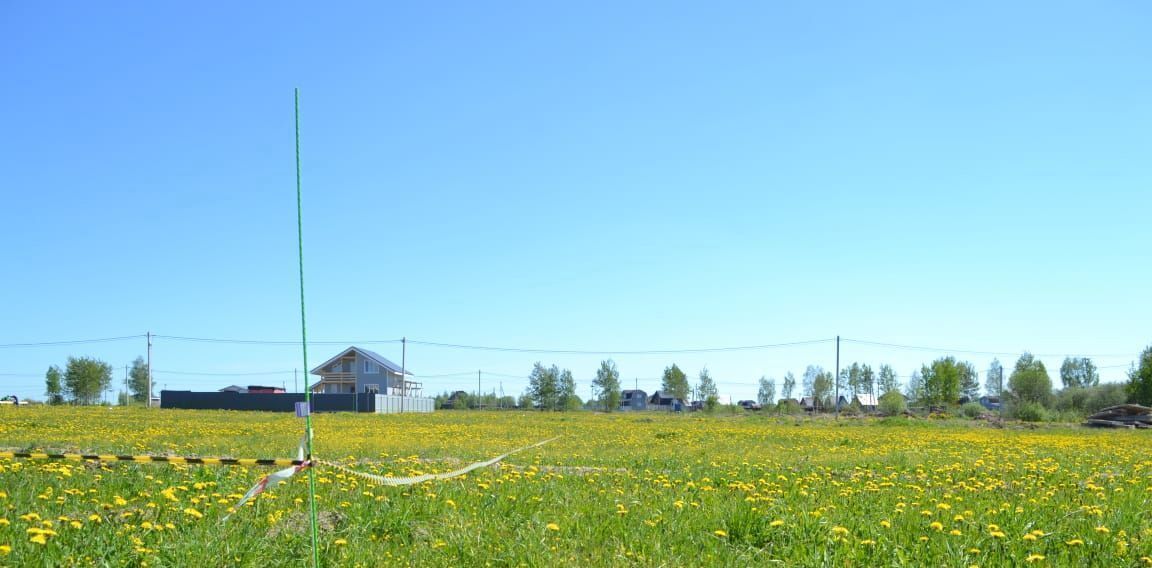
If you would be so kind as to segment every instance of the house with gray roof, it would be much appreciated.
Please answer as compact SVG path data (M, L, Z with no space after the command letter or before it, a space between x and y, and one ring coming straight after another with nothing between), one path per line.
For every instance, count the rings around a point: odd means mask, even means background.
M413 374L379 354L369 350L351 346L310 371L311 374L320 376L320 380L309 387L314 394L359 393L371 393L396 396L421 397L422 383L409 380Z

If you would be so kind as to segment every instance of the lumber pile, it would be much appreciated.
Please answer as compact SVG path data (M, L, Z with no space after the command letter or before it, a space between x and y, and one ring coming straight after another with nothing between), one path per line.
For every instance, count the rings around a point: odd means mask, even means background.
M1088 417L1083 426L1107 428L1124 428L1128 429L1139 428L1145 429L1152 428L1152 408L1134 404L1124 404L1103 409L1099 412Z

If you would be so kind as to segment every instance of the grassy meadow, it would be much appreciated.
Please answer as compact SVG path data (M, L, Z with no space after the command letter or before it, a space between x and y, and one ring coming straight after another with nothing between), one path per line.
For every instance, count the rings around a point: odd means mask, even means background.
M331 414L314 417L316 456L366 472L404 476L455 469L559 434L557 441L460 478L407 487L379 487L323 465L316 468L321 530L321 560L325 566L745 566L984 566L1059 565L1132 566L1152 564L1152 525L1148 512L1152 489L1152 460L1145 431L995 428L984 423L923 420L801 419L764 416L491 412L440 412L430 415L391 416ZM270 491L222 521L242 494L272 468L60 461L0 460L0 566L301 566L311 561L306 474ZM106 408L0 407L0 447L5 450L292 458L303 428L302 420L282 414Z

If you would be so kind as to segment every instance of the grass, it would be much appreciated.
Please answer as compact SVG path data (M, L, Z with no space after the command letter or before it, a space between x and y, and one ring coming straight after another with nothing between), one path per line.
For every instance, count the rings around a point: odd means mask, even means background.
M323 564L330 566L418 565L423 566L682 565L893 566L1152 565L1152 525L1146 507L1152 492L1152 460L1143 453L1149 435L1142 431L1089 431L1068 427L1037 430L986 428L966 422L780 419L761 416L440 412L430 415L385 416L326 414L315 416L317 456L368 472L401 476L449 470L560 434L555 443L511 457L502 467L479 470L463 478L408 487L376 487L330 468L317 468ZM96 566L300 566L310 558L305 475L267 493L223 523L229 508L269 468L0 460L0 566ZM292 457L303 427L298 418L280 414L132 409L26 407L0 409L0 448L57 451L251 457Z

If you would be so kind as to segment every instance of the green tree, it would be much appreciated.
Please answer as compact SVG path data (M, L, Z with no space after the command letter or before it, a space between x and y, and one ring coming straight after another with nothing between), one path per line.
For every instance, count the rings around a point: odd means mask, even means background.
M979 398L980 385L978 374L974 366L970 362L959 362L960 382L960 395L968 397L969 401L974 401Z
M63 375L59 367L54 365L49 367L45 377L46 383L46 395L48 404L55 405L63 404L64 400L63 379Z
M782 386L781 394L784 399L793 399L795 387L796 387L796 380L792 372L788 372L785 376Z
M886 364L882 364L879 369L878 378L878 390L881 395L894 391L899 391L899 383L896 375L892 367Z
M987 373L985 385L986 394L990 396L1000 396L1003 390L1004 384L1004 372L1001 364L998 359L994 358Z
M875 395L876 379L876 375L872 368L867 364L861 364L860 376L861 392Z
M1049 407L1052 396L1052 382L1042 361L1037 360L1029 353L1025 352L1018 360L1013 371L1008 380L1008 388L1014 398L1021 402L1030 402L1039 404L1045 407Z
M689 391L689 383L685 373L675 364L673 364L665 369L663 373L661 391L683 401L687 400Z
M930 405L944 405L948 406L955 405L959 399L961 383L961 366L954 357L949 356L937 359L930 365L922 366L921 375L923 380L924 402Z
M775 404L775 387L774 382L762 375L759 380L759 387L757 397L757 401L762 407L766 407L769 405Z
M559 394L559 372L555 365L551 367L545 367L538 361L534 366L529 378L529 386L528 391L534 403L544 410L556 410L560 399Z
M613 360L609 359L601 362L600 367L597 371L593 384L600 392L605 411L611 412L619 406L621 395L621 388L618 371L616 365Z
M907 400L916 404L923 404L926 394L924 381L920 371L913 371L909 378L905 392Z
M1152 346L1149 346L1141 353L1138 364L1133 366L1129 371L1129 381L1127 385L1128 401L1147 406L1152 405Z
M1085 357L1079 358L1066 357L1061 365L1060 374L1061 380L1065 389L1072 388L1080 388L1093 387L1099 385L1099 375L1096 367L1090 358Z
M147 364L144 359L138 356L133 362L129 374L129 388L132 394L132 399L137 402L145 402L149 385Z
M815 396L815 382L817 377L823 373L822 367L813 365L808 365L802 378L802 391L805 396Z
M559 372L558 389L559 406L561 410L575 410L579 409L582 403L576 392L576 385L571 371L566 368ZM555 371L555 365L552 370Z
M705 409L710 412L715 408L719 401L718 393L718 389L707 368L706 367L699 371L697 393L700 399L704 401Z
M97 359L86 357L77 358L69 357L64 373L64 386L75 404L94 404L98 402L102 393L111 382L112 370L110 365Z
M817 408L829 408L833 406L832 397L835 386L835 375L830 371L825 372L819 372L813 379L812 395L816 404Z

